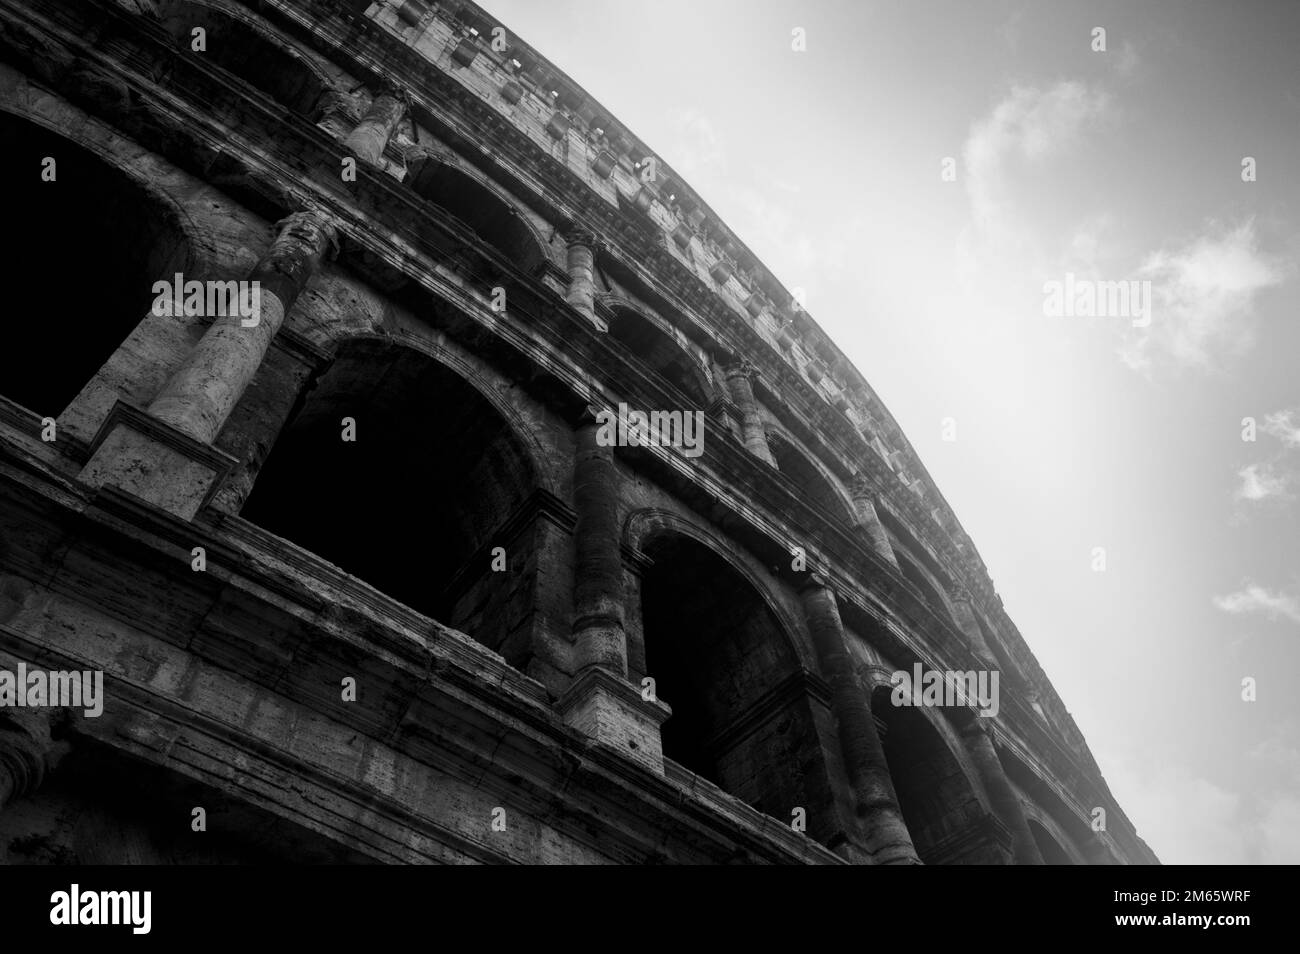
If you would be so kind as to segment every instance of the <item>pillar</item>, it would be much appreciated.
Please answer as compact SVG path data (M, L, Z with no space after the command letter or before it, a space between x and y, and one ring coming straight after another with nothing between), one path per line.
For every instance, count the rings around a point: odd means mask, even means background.
M246 281L259 283L260 306L254 315L217 317L145 411L118 400L92 443L90 460L82 470L81 479L92 486L113 485L187 521L195 515L236 460L211 445L260 366L271 341L297 297L335 243L334 225L319 211L296 212L280 222L270 249L250 272Z
M259 282L261 305L257 323L247 328L240 319L216 320L179 368L168 381L148 409L152 415L200 441L211 444L258 369L273 338L296 299L335 242L334 226L318 212L297 212L277 224L277 235L265 256L252 269L247 280Z
M996 753L992 736L993 730L989 720L975 715L962 731L963 739L980 776L995 813L1001 822L1011 831L1013 839L1013 860L1016 865L1040 865L1044 863L1030 830L1019 800Z
M385 147L408 109L405 95L395 90L386 89L379 92L357 126L345 138L343 146L353 156L371 165L380 165Z
M574 230L567 235L566 264L569 278L565 296L567 302L602 331L607 330L607 325L595 315L595 301L594 259L596 242L594 234L584 230Z
M576 510L574 611L575 673L594 665L626 677L626 648L622 612L622 568L617 507L618 482L612 447L600 445L597 439L599 426L590 411L579 425L573 484Z
M359 121L357 105L352 96L341 90L329 89L324 92L317 104L317 116L316 125L337 138L346 138L351 131L355 129Z
M875 553L896 569L899 565L886 531L879 517L875 503L878 493L865 475L858 474L851 483L851 495L854 508L857 526Z
M843 756L855 800L855 810L863 830L866 846L876 864L920 864L901 812L880 739L870 709L868 696L856 674L834 593L822 578L813 574L801 591L807 622L824 676L831 689L832 709L836 718Z
M776 467L775 460L768 445L764 426L753 388L753 382L759 371L748 361L742 360L728 366L724 371L728 390L740 416L742 441L749 452L771 466Z
M663 772L662 743L659 728L672 711L656 698L647 699L627 679L627 640L624 626L623 569L618 511L619 482L611 446L603 446L597 438L600 431L593 409L588 409L578 424L573 486L576 517L574 529L574 614L572 628L572 681L557 703L564 721L584 734L606 744L659 773Z

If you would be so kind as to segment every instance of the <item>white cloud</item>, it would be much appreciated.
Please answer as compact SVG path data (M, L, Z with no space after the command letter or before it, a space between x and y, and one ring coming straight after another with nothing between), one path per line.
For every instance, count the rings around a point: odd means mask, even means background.
M1288 447L1300 448L1300 409L1286 409L1277 411L1267 415L1260 429L1279 440Z
M1258 613L1275 620L1287 619L1300 624L1300 598L1280 592L1272 592L1256 584L1251 583L1246 585L1243 589L1225 596L1216 596L1213 600L1215 606L1226 612L1234 614L1245 614Z
M1245 787L1246 793L1231 790L1210 779L1189 773L1186 769L1162 763L1157 759L1140 762L1129 758L1105 773L1111 788L1141 836L1164 864L1300 864L1300 800L1294 794L1294 775L1284 775L1266 789Z
M1293 796L1283 796L1272 802L1267 808L1260 822L1262 848L1260 863L1276 865L1293 865L1300 861L1300 799Z
M1245 353L1253 345L1255 302L1260 292L1283 281L1287 271L1276 259L1258 250L1253 219L1229 229L1211 222L1204 233L1178 249L1153 252L1138 270L1138 277L1152 282L1153 309L1151 327L1133 331L1119 354L1131 368L1144 370L1165 361L1184 367L1208 369L1216 365L1216 358L1231 358Z
M1288 477L1277 473L1269 463L1255 463L1246 466L1238 472L1240 483L1235 493L1235 499L1255 502L1272 498L1290 498Z
M981 231L996 233L1015 227L1008 220L1006 186L1010 164L1016 160L1035 164L1069 148L1087 125L1107 114L1109 103L1107 95L1078 81L1062 81L1047 89L1018 85L983 119L974 124L963 148L965 185L976 225Z

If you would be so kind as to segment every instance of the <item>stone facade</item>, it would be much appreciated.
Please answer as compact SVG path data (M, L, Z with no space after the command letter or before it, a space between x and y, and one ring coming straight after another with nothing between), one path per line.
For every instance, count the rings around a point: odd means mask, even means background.
M0 858L9 862L1154 863L1109 792L1078 730L1006 613L971 542L871 387L775 279L675 173L583 90L472 3L411 0L0 0L0 110L12 219L22 231L0 364L0 670L103 671L103 714L68 707L0 708ZM890 675L919 663L930 670L1000 670L1003 690L995 719L964 706L906 708L890 705ZM623 406L702 420L702 454L646 441L610 445L604 412ZM259 283L255 319L158 299L155 281Z

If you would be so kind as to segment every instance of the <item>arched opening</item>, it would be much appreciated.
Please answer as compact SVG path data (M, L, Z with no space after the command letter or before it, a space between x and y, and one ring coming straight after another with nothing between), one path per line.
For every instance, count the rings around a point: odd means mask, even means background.
M1005 857L986 835L987 815L962 767L940 733L919 708L893 705L891 687L877 687L871 698L872 713L881 729L882 745L903 816L920 859L927 864L958 864L1005 863Z
M895 546L895 555L904 578L920 591L924 599L934 612L947 621L952 619L951 615L941 594L929 575L902 549Z
M523 214L482 183L434 154L412 163L405 180L417 194L439 208L440 212L470 231L507 261L527 274L533 274L546 259L536 235L523 218ZM484 279L492 278L497 270L487 262L479 261L470 249L456 249L471 272Z
M322 78L291 47L283 46L247 24L214 7L188 0L161 0L160 17L164 26L179 45L188 51L193 48L195 28L204 30L205 51L196 55L203 56L240 80L265 94L292 112L307 117L311 116L325 88Z
M647 674L655 680L656 694L674 710L661 729L665 756L709 780L763 812L788 823L794 807L806 808L810 835L823 841L834 836L826 754L821 740L830 736L825 709L807 694L801 668L780 621L750 581L707 545L679 534L663 533L642 546L651 561L642 578L642 608Z
M153 303L152 284L184 270L190 251L175 212L128 175L81 146L37 124L0 111L0 169L6 182L16 184L7 197L10 222L22 232L8 254L8 287L26 290L25 307L10 312L0 353L0 394L43 416L58 417L143 318ZM42 181L47 158L53 160L54 181Z
M1014 663L1001 641L1000 637L993 633L980 614L976 612L975 617L985 642L996 659L1004 680L1019 685L1025 681L1018 666Z
M1072 865L1076 863L1069 853L1043 825L1034 819L1028 819L1028 825L1040 853L1045 863L1051 865Z
M849 521L852 516L843 498L830 481L807 457L804 452L778 432L769 431L769 445L779 471L791 480L799 489L803 498L817 506L832 518L841 521Z
M700 373L687 352L668 334L635 310L617 305L612 308L613 315L608 330L609 337L618 342L638 361L670 383L699 408L707 405L707 392Z
M902 549L915 562L934 578L939 586L944 587L948 585L947 574L926 548L922 544L910 527L897 518L889 508L883 506L877 508L879 518L890 535L891 543L895 549Z
M535 487L535 470L521 442L495 407L453 371L419 352L370 339L346 342L303 399L266 460L241 513L245 518L300 545L414 609L470 635L522 669L530 656L535 568L529 559L531 526L516 519Z

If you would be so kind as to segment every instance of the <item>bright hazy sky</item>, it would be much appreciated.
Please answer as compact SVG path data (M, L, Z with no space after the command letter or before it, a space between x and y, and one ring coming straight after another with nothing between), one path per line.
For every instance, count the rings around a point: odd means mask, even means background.
M1006 606L1087 738L1118 801L1163 862L1300 863L1300 448L1300 185L1300 2L1104 2L655 0L480 0L485 8L583 86L681 174L787 286L806 288L808 309L868 379L897 419L984 558ZM1075 279L1151 281L1152 319L1145 329L1126 317L1047 317L1043 283ZM1257 702L1242 701L1242 678L1257 679ZM1242 181L1242 158L1256 159L1256 182ZM941 181L943 158L955 158L956 181ZM791 50L793 28L806 30L806 52ZM956 441L942 440L941 420L956 419ZM1096 26L1105 27L1106 52L1091 50ZM1244 417L1256 420L1256 441L1242 440ZM1105 572L1093 571L1094 547L1105 547Z

